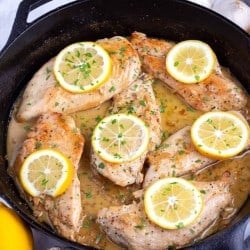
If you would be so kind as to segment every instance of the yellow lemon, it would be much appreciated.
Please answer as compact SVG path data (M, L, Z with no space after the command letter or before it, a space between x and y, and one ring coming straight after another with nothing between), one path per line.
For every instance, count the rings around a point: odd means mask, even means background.
M16 213L11 209L0 203L0 238L1 236L0 245L0 249L3 250L31 250L34 248L33 243L32 235L30 230Z
M176 44L171 48L166 57L166 68L169 74L174 78L180 82L190 84L200 82L207 78L212 72L215 66L216 58L215 54L209 45L201 41L197 40L187 40Z
M178 229L186 226L192 223L199 215L202 210L203 202L199 190L190 182L182 178L176 178L167 178L161 179L155 182L148 187L145 192L144 197L144 203L145 211L149 219L156 224L161 227L165 229Z
M99 45L93 42L79 42L68 46L61 51L56 57L53 70L56 78L61 86L65 89L70 92L76 93L80 93L89 92L95 89L105 82L109 77L111 73L112 66L110 57L108 53Z
M209 112L202 115L194 122L191 128L191 137L194 145L200 153L216 159L224 159L232 157L238 154L245 149L249 140L249 127L247 122L243 116L237 113L233 112L228 112L217 111L213 112Z
M66 190L70 185L72 181L73 177L74 168L70 160L64 155L60 152L53 149L44 149L35 151L26 158L21 168L20 173L20 180L22 185L26 192L33 196L38 196L41 194L45 194L50 195L54 197L59 195L66 191Z
M94 130L92 138L92 145L95 152L103 159L109 162L119 163L124 162L131 161L139 157L144 153L147 148L149 140L149 132L148 128L142 120L137 117L133 115L121 114L114 114L106 117L98 123Z

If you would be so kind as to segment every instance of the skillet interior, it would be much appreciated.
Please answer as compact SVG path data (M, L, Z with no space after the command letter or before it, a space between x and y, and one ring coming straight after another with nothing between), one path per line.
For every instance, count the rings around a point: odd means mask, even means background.
M28 81L40 66L64 47L70 43L82 40L95 40L99 38L120 35L126 36L135 30L143 32L150 36L160 37L176 41L195 38L208 42L216 52L222 65L229 67L246 89L250 93L250 39L248 35L229 21L208 10L185 1L177 0L162 1L158 0L150 1L123 0L119 1L113 0L105 1L105 5L101 0L79 1L58 9L50 13L33 23L12 43L5 49L0 58L0 117L1 121L0 146L0 189L3 193L3 197L30 223L37 228L56 236L56 233L45 225L38 223L25 203L20 197L13 182L6 173L7 162L5 158L6 152L6 134L10 110L15 99ZM245 211L249 213L249 207L245 206ZM72 245L79 246L77 243Z

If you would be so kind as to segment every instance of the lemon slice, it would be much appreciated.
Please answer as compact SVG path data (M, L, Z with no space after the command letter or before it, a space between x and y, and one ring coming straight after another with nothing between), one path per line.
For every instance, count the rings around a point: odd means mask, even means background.
M109 77L111 73L111 60L109 54L99 45L93 42L79 42L68 46L61 51L57 56L54 63L54 73L56 78L62 87L67 90L74 93L82 93L91 91L97 88L106 81Z
M145 211L149 219L156 224L161 227L165 229L178 229L186 226L192 223L199 215L201 211L203 206L203 202L199 190L190 182L184 179L180 178L176 178L167 178L161 179L155 182L148 187L145 192L144 197L144 203Z
M202 115L194 122L191 128L191 137L194 145L199 152L212 158L219 159L224 159L232 157L240 153L247 145L249 138L249 126L247 122L244 117L234 112L226 112L219 111L215 112L209 112Z
M143 121L137 117L133 115L121 114L114 114L106 117L98 123L94 130L92 138L92 145L95 152L103 159L109 162L118 163L126 162L131 161L139 157L144 153L147 148L149 140L149 132L147 127Z
M174 78L180 82L190 84L200 82L207 78L212 72L215 66L216 58L215 54L209 45L201 41L197 40L187 40L176 44L176 45L171 48L166 57L166 68L169 74Z
M38 196L41 194L46 194L55 197L63 193L68 188L72 181L73 177L74 168L71 162L68 158L58 151L50 149L44 149L35 151L28 156L25 160L21 168L20 173L20 180L22 185L26 192L33 196Z

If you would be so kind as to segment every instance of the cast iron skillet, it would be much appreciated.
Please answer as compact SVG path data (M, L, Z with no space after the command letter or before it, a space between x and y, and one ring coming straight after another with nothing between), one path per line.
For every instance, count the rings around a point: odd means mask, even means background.
M21 215L24 220L33 228L36 248L40 250L55 246L59 246L65 249L91 249L62 238L47 226L38 222L33 216L25 201L21 198L12 180L7 174L6 145L6 135L10 112L13 103L22 89L39 67L68 44L78 41L89 40L93 41L99 38L121 35L127 36L134 31L140 31L152 36L178 41L186 39L199 39L209 43L215 51L222 65L228 66L231 70L242 83L250 94L250 39L249 35L232 23L221 16L197 5L181 0L146 0L142 1L136 0L85 0L74 2L50 12L32 23L26 23L28 12L49 0L35 1L25 0L20 5L10 38L0 56L0 196ZM249 200L243 208L239 217L224 230L194 245L188 249L249 249L250 245L249 229L250 223L250 209Z

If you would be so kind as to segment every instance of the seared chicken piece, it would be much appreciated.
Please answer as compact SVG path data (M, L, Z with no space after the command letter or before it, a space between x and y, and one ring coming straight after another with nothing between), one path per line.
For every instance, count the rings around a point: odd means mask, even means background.
M196 240L202 238L207 234L211 227L215 225L219 218L222 219L228 217L228 211L232 204L232 197L228 189L229 185L227 181L218 181L214 182L192 182L202 192L203 196L204 205L200 215L198 217L193 223L186 227L174 230L170 230L164 229L151 222L147 217L144 211L143 202L135 203L128 205L104 208L99 212L97 221L102 229L112 241L125 247L132 250L165 250L171 247L179 248L191 244Z
M144 182L143 184L145 188L151 182L165 177L180 176L194 172L216 161L216 160L206 157L200 154L195 148L192 142L190 134L190 128L191 127L187 126L177 132L166 139L158 149L149 153L147 157L148 159L149 167L145 176Z
M44 220L55 228L59 234L71 240L75 239L74 235L80 228L81 201L80 184L77 174L78 165L82 154L84 143L84 139L81 135L79 130L76 128L74 120L69 116L64 115L57 113L48 113L40 116L31 131L28 133L27 138L22 145L13 166L9 166L9 171L20 188L20 186L18 178L21 166L27 156L37 149L53 148L58 150L67 156L73 163L75 171L71 186L61 195L55 198L47 195L41 195L37 197L33 197L23 192L24 196L31 205L35 215L42 220Z
M43 113L50 112L56 112L68 114L81 110L85 110L97 106L128 87L139 75L141 66L138 54L126 38L116 36L112 38L99 40L96 42L100 45L109 53L112 61L112 72L110 77L100 88L88 93L77 94L71 93L65 90L59 85L52 72L54 60L53 58L43 66L33 77L29 83L23 95L22 101L16 118L21 121L29 120L38 116Z
M185 100L189 105L198 110L204 111L219 110L240 110L244 108L247 102L247 96L236 80L223 74L219 66L217 68L208 78L201 82L196 84L186 84L179 82L171 77L167 72L165 64L166 55L174 44L170 42L163 40L148 38L144 33L134 32L131 37L131 42L138 52L142 62L142 67L144 71L163 81L175 92Z
M133 114L141 118L149 126L150 130L150 140L147 152L145 152L137 159L131 162L121 163L122 164L115 163L111 163L107 162L102 159L94 152L92 152L91 159L92 164L98 172L112 181L116 184L122 186L126 186L135 183L141 183L143 180L143 175L141 172L148 151L154 150L156 146L160 145L161 139L161 130L160 123L161 121L159 108L156 102L152 86L153 78L146 74L142 74L130 87L119 94L115 95L113 99L113 103L111 108L108 112L108 114L123 113ZM102 168L97 167L102 163L106 167Z

